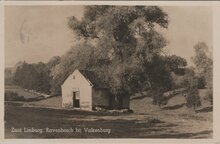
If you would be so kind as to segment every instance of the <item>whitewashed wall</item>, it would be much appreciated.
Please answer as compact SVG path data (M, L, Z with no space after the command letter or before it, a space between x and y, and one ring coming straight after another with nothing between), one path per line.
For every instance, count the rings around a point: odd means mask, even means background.
M75 91L79 91L80 93L80 108L84 110L92 110L92 87L90 84L81 73L77 70L75 70L65 81L63 85L61 86L62 90L62 106L65 107L73 107L73 101L72 99L74 90ZM73 74L75 77L75 79L73 79Z

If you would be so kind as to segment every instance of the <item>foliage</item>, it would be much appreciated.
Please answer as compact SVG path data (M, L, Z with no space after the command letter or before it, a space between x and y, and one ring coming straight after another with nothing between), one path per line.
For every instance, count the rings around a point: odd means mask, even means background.
M56 65L60 63L61 59L59 56L54 56L46 63L48 64L46 64L48 69L50 70L54 68Z
M170 70L171 71L178 75L184 75L184 71L186 66L187 66L187 61L183 58L179 56L173 55L169 56L167 56L165 57L165 61L167 66Z
M178 75L173 72L171 72L171 76L173 83L173 84L172 88L175 89L181 88L185 87L185 69L184 71L184 75Z
M190 108L192 107L195 111L195 107L196 108L200 106L201 106L201 102L200 98L198 94L198 78L196 77L193 69L188 69L186 76L186 80L185 82L186 88L185 86L186 90L186 97L185 95L186 101L186 106Z
M155 89L151 91L151 93L153 100L153 104L155 105L159 105L157 106L161 107L161 105L166 105L168 101L166 98L166 97L163 96L163 91L161 91L161 90L158 86L157 88L153 88Z
M203 42L198 42L194 47L195 51L195 55L192 59L196 67L197 74L199 77L203 77L205 78L206 86L207 88L211 88L212 90L213 84L213 61L211 55L208 50L208 46Z
M50 71L49 71L44 63L40 62L37 64L29 64L25 62L24 62L22 66L18 67L15 72L12 79L13 79L13 83L27 89L34 90L45 93L50 93Z
M197 77L198 83L197 87L199 88L197 89L204 89L206 85L206 81L204 76L199 76L201 77Z
M213 105L213 91L214 90L210 89L209 90L207 97L211 105Z
M100 65L100 64L97 59L99 56L97 53L97 51L95 51L93 46L86 43L81 43L72 48L65 54L60 58L60 62L51 69L51 74L52 78L51 81L51 88L50 90L52 95L59 95L61 92L61 86L67 77L72 73L74 69L87 69L91 67L92 66L96 66ZM99 61L103 63L105 61Z
M68 25L78 37L81 43L75 46L61 58L61 63L57 65L54 71L54 75L52 81L52 92L59 93L60 91L59 87L70 73L75 69L86 69L95 71L108 85L112 93L115 97L115 103L119 103L120 97L132 95L140 91L153 90L157 93L159 87L160 93L172 89L173 82L172 84L171 71L179 74L182 68L187 65L186 60L180 57L174 55L170 56L163 56L163 49L167 43L166 39L158 32L155 27L168 28L168 16L161 8L154 6L134 6L136 7L128 6L86 6L83 18L79 21L74 17L70 17ZM158 99L158 95L152 95L153 99Z
M23 101L26 99L22 96L19 96L16 92L6 91L5 92L5 101Z
M210 91L207 97L211 104L213 103L213 69L213 63L212 56L207 45L203 42L199 42L194 46L195 54L195 55L192 59L196 67L196 73L197 75L200 79L199 86L202 88L206 88ZM205 85L206 86L201 86L201 84Z
M70 28L77 36L79 43L73 47L65 54L61 57L54 57L50 59L48 63L29 64L25 63L17 68L13 81L17 84L25 88L39 91L49 93L49 92L53 95L57 95L61 93L61 85L73 70L78 69L83 69L95 71L98 75L109 87L111 92L115 98L115 103L120 103L119 101L122 96L129 96L142 91L154 91L152 96L155 104L160 105L163 98L162 93L173 88L173 80L171 76L171 71L182 76L184 67L187 65L186 60L175 55L169 56L164 55L163 49L167 44L166 39L157 31L158 27L166 29L168 26L168 15L160 8L156 6L86 6L83 18L78 20L74 17L70 17L68 24Z
M5 74L4 72L5 79L4 83L5 81L5 85L12 85L13 84L12 81L12 68L5 68Z
M88 43L95 43L95 52L98 52L98 56L95 61L88 61L91 63L84 68L95 70L108 84L112 93L116 96L116 100L123 96L130 95L143 90L153 89L157 84L163 91L170 86L170 74L161 57L162 50L166 45L167 43L165 39L160 33L156 31L156 26L163 28L168 28L168 16L161 8L154 6L144 7L146 6L137 6L133 7L125 6L86 6L84 16L80 22L73 16L69 21L69 26L77 35L79 39L84 40ZM104 61L108 63L96 67L97 62L105 60ZM82 62L77 59L80 63Z
M200 105L201 107L201 102L200 98L198 94L198 89L196 87L192 87L189 89L187 89L188 93L187 91L186 100L186 106L190 108L193 107L195 111L195 108L199 107Z

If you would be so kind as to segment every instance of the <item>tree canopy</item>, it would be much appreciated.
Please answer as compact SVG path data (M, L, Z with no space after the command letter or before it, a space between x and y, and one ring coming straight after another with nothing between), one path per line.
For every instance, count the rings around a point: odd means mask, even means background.
M50 75L49 77L50 72L49 70L44 63L40 62L36 64L29 64L25 62L22 65L17 68L13 76L13 83L27 89L34 90L45 93L49 94L50 92Z
M173 88L173 81L171 75L172 72L182 76L183 69L187 64L186 60L178 56L174 55L169 56L162 52L167 45L167 41L163 35L157 30L160 28L167 29L169 23L168 16L160 7L154 6L85 6L85 10L82 19L79 20L74 16L69 19L68 25L80 42L72 47L67 53L60 57L52 57L47 63L29 64L25 64L16 71L16 76L13 78L15 83L31 89L37 89L49 93L49 92L53 95L57 95L61 93L61 86L65 79L76 69L83 69L95 71L100 78L108 85L110 91L115 98L116 105L121 96L130 96L143 91L155 91L153 97L155 104L161 103L160 100L163 93L164 92ZM25 85L29 82L22 83L22 77L31 75L28 73L31 73L32 77L28 79L32 82L36 81L36 83Z
M70 18L68 25L78 37L81 40L83 40L93 46L93 52L90 51L85 53L91 53L89 59L93 56L95 56L95 61L89 60L88 66L84 68L95 70L108 84L112 92L116 97L119 96L131 95L141 90L146 90L153 87L160 87L163 92L168 86L169 88L170 76L169 69L165 67L163 59L161 56L162 50L167 44L166 39L157 31L157 27L168 28L168 15L160 8L156 6L86 6L82 20L77 20L74 16ZM78 59L75 59L75 61L82 62ZM100 64L101 60L104 64ZM91 49L91 46L86 50ZM84 62L87 57L84 57ZM83 51L84 47L80 50Z
M209 88L212 88L213 71L213 61L210 53L209 50L208 46L204 42L201 42L197 43L194 47L195 52L195 56L193 57L192 58L192 59L196 67L197 73L199 77L204 77L206 82L206 86Z

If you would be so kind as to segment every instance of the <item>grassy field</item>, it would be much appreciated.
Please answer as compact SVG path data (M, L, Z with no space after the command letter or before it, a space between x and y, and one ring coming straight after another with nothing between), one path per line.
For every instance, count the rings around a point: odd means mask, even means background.
M152 99L148 97L141 97L131 100L130 106L135 112L131 114L114 114L99 112L91 112L61 109L61 97L54 97L39 101L19 103L11 102L5 102L5 137L8 138L212 138L212 123L213 119L212 112L212 107L207 102L203 101L203 106L199 108L195 112L185 107L185 100L183 96L179 94L171 98L166 106L159 108L158 106L152 105ZM46 128L55 129L63 128L64 129L81 129L81 132L72 131L74 132L46 132ZM20 128L25 128L42 129L42 133L36 132L12 132L13 128L19 129ZM110 133L104 132L88 132L84 130L88 128L91 129L99 129L110 130ZM205 90L200 92L201 97L205 97Z
M5 89L6 93L8 91L13 92L18 94L18 96L22 96L27 99L30 98L35 98L40 97L40 95L33 93L31 93L24 89L20 87L16 86L6 86Z

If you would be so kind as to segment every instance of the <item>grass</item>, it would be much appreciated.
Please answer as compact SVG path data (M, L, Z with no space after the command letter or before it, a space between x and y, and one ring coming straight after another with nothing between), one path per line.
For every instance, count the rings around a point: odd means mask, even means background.
M12 103L7 103L6 107L5 124L5 134L6 138L195 138L200 137L207 138L211 136L212 132L211 130L202 130L195 132L190 131L184 132L177 129L179 127L184 128L181 123L175 123L163 120L155 116L149 115L132 114L116 115L111 115L107 113L90 112L82 111L72 111L55 109L37 108L33 107L27 108L19 106L16 106ZM60 128L67 129L71 128L75 129L94 128L111 129L111 133L88 133L84 131L80 133L69 132L67 133L46 133L44 129L48 127L49 128L56 129ZM12 133L11 131L12 127L17 128L28 128L43 129L44 132L42 134L38 133Z
M6 93L7 91L12 92L19 94L18 95L18 96L22 96L27 99L30 98L35 98L40 97L40 95L33 93L31 93L24 89L20 87L16 86L6 86L5 89Z
M8 138L212 138L212 110L210 105L205 102L202 107L198 108L197 113L185 107L185 99L180 93L170 99L167 105L160 108L156 105L152 105L152 99L149 97L144 97L131 100L130 105L131 109L134 110L134 114L113 114L101 112L94 112L70 110L60 109L61 105L61 97L53 97L40 101L19 103L7 102L5 104L5 137ZM73 128L82 129L81 133L74 132L60 133L49 133L45 132L45 127L57 129L58 128ZM26 127L38 129L42 129L44 131L42 134L38 133L15 133L11 132L12 127L17 128L22 128ZM89 133L84 131L83 128L92 128L96 129L100 128L105 129L111 129L111 133ZM23 107L23 104L28 104L30 107ZM203 90L200 94L204 96L205 91Z
M62 97L60 96L54 96L56 97L52 97L39 101L30 102L27 104L34 106L46 107L50 107L61 108L62 106Z

